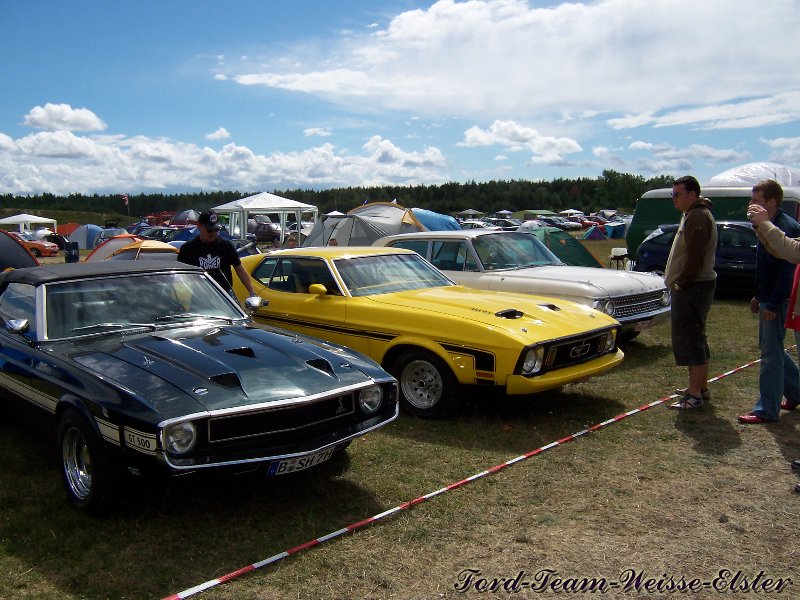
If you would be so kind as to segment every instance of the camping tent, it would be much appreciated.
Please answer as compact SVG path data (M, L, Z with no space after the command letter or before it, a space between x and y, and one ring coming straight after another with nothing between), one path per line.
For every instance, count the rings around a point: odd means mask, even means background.
M800 186L800 169L770 162L755 162L745 164L722 172L712 177L706 185L711 186L751 186L765 179L773 179L783 186Z
M601 240L609 238L603 225L596 225L588 228L582 237L582 239L593 240Z
M318 222L303 242L304 247L328 245L332 238L341 246L369 245L380 237L402 233L423 231L427 228L418 220L413 211L395 203L383 202L363 204L351 210L345 215L340 217L332 216Z
M91 224L84 224L76 228L68 237L69 241L78 243L80 249L93 249L96 241L102 230L102 228L97 225Z
M122 234L110 238L95 248L84 260L87 262L92 262L107 259L116 251L133 243L142 239L134 234Z
M467 209L457 213L459 216L464 217L473 217L484 214L483 212L473 209Z
M606 235L609 239L620 238L624 238L627 226L625 222L621 221L612 221L604 225Z
M513 213L512 217L522 221L525 221L538 218L540 216L559 216L555 212L545 209L528 209Z
M188 209L179 212L169 219L169 224L173 226L196 224L200 214L196 209Z
M547 226L528 227L524 223L518 230L535 236L566 265L577 266L598 267L603 268L604 266L579 240L565 231L559 228Z
M151 260L155 259L176 260L179 250L168 243L155 240L143 240L140 239L114 251L108 258L108 260L133 260L146 259Z
M314 222L318 222L318 211L317 207L281 197L270 193L263 192L258 194L217 206L213 208L217 213L229 215L228 228L232 235L243 239L247 231L247 222L250 214L278 214L281 231L281 244L283 241L287 228L287 217L293 214L295 223L301 223L304 219L303 215L310 216Z
M3 229L0 229L0 272L10 269L38 266L40 264L25 248L16 238Z
M17 225L19 231L23 231L25 229L35 229L30 225L49 225L54 231L57 227L57 222L56 220L24 213L0 219L0 225Z
M427 229L433 231L456 230L460 230L461 228L458 222L453 217L425 209L419 208L411 208L413 214L423 225Z

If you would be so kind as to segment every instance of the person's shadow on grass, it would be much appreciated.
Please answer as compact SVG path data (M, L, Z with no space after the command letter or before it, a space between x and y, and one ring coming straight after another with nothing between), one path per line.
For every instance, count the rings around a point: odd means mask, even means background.
M683 410L675 410L676 415L675 424L676 428L694 440L694 449L704 454L713 455L720 455L736 448L741 444L740 437L733 424L729 419L718 416L716 407L712 399L706 402L701 409Z

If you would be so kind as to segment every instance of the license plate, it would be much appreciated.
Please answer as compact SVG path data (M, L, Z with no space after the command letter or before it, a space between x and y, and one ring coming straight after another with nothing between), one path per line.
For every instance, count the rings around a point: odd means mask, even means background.
M334 448L330 448L325 450L305 456L290 459L271 461L268 471L269 476L281 475L298 472L322 463L330 459L334 452Z
M635 331L642 331L646 329L649 329L652 325L652 321L650 320L644 320L636 323L635 327Z

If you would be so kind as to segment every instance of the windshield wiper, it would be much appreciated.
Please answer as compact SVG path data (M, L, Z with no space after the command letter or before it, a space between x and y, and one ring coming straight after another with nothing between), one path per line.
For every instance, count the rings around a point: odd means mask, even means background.
M171 321L189 319L221 319L232 323L232 318L223 316L184 312L184 313L169 314L156 317L155 321Z
M106 322L72 328L71 332L75 333L84 331L97 330L115 329L142 328L155 329L155 325L148 323L130 323Z

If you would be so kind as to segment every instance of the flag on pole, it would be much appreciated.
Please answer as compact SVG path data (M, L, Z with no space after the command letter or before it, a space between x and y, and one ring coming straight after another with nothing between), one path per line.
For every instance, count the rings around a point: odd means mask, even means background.
M123 194L122 197L123 202L124 206L128 206L129 204L129 198L127 194Z

